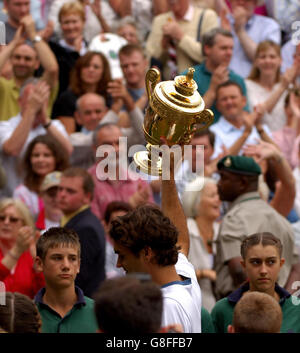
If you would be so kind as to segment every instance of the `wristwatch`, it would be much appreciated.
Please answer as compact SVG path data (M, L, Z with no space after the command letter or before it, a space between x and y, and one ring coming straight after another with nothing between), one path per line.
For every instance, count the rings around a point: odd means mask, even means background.
M38 35L35 35L34 39L32 41L33 43L37 43L41 41L42 39L42 37Z

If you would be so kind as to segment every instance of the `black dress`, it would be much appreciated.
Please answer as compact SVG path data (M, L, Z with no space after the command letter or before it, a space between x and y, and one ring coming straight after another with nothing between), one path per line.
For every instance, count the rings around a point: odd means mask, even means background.
M77 60L80 56L78 52L62 46L58 43L54 41L49 41L49 45L51 49L56 57L59 67L59 88L58 97L60 96L62 92L66 91L69 85L69 79L71 70L74 66Z
M76 110L76 100L80 97L76 95L75 94L75 93L69 89L61 93L60 97L58 97L53 107L52 116L53 120L54 119L60 116L64 116L73 117L74 119L74 114ZM75 131L77 132L81 131L81 125L79 125L75 120L76 127Z

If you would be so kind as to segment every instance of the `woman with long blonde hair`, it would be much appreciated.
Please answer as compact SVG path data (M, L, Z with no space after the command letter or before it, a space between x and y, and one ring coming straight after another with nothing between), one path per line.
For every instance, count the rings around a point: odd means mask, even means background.
M252 69L248 78L245 80L250 107L258 110L264 113L262 120L263 123L267 124L272 131L280 130L286 123L286 119L284 109L284 100L289 86L295 79L296 75L296 71L295 67L290 68L282 75L280 74L281 60L280 46L269 40L267 40L260 43L257 48Z
M0 201L0 281L4 283L6 291L14 292L18 292L33 298L37 291L44 286L44 278L42 273L37 273L34 267L35 245L39 234L35 229L33 219L26 205L18 199L6 198Z

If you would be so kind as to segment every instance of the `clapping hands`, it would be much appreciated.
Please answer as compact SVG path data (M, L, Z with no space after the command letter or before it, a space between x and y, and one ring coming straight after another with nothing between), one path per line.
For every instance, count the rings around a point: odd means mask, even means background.
M246 145L243 149L243 153L248 156L255 158L258 164L259 163L267 159L279 157L281 153L275 145L261 140L258 140L258 144L255 145L253 144Z
M16 243L16 249L18 254L22 255L25 251L30 250L30 252L33 258L36 256L36 252L35 248L36 242L41 234L37 231L35 231L29 226L24 226L19 229L17 238Z

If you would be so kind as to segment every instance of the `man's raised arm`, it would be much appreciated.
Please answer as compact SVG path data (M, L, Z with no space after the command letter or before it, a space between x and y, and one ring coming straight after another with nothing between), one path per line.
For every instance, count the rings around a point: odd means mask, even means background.
M188 256L190 243L189 236L186 219L184 212L179 199L174 178L174 155L175 154L171 153L170 158L170 177L167 181L162 178L162 209L165 215L170 218L170 219L177 228L179 233L177 243L177 245L181 247L180 251L186 256ZM163 171L164 167L168 167L163 159Z
M35 26L34 21L31 15L28 15L22 18L21 22L24 27L24 31L25 31L28 38L30 40L34 43L34 47L37 53L38 58L44 70L43 77L42 77L48 84L52 88L56 86L58 81L58 77L59 69L58 64L56 58L54 54L47 43L43 39L36 41L37 37L37 32Z
M3 46L0 52L0 72L4 66L8 61L10 58L12 53L18 44L20 44L24 42L24 38L22 36L22 31L23 31L22 27L19 27L17 30L13 39L10 43L5 46Z

